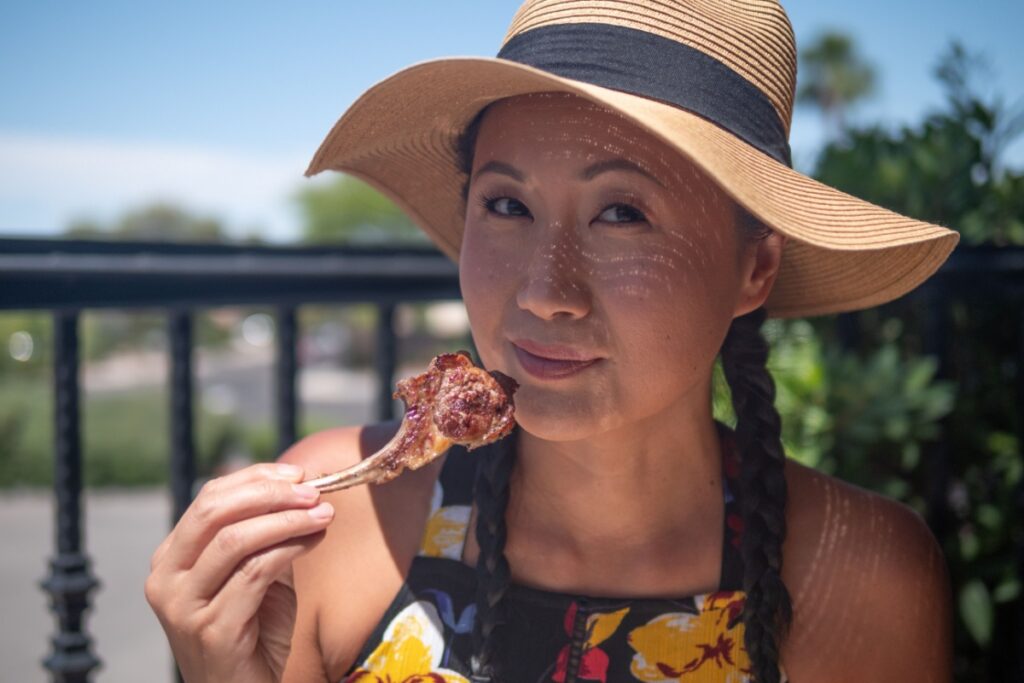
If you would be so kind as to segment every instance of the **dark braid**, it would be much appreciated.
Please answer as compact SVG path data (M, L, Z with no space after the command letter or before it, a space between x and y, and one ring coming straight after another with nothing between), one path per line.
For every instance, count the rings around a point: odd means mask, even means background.
M745 629L745 646L751 661L754 678L758 683L778 683L780 679L778 666L780 647L788 632L792 618L792 607L789 593L781 577L782 545L786 535L785 512L787 489L784 473L785 457L780 438L781 420L774 406L775 385L766 365L769 347L760 330L766 315L765 309L761 307L733 320L721 349L723 369L731 391L734 409L737 417L736 444L741 463L739 479L739 498L743 525L741 554L744 566L743 589L746 595L743 617Z
M518 433L517 427L510 436L488 447L479 459L474 491L474 500L477 507L476 537L479 548L477 564L477 612L473 630L474 654L471 663L473 681L498 681L494 653L496 648L495 629L505 623L507 615L503 599L510 583L510 567L504 552L507 535L505 514L509 498L509 482L516 456L516 444Z
M509 497L509 481L515 460L518 426L510 436L481 450L474 488L474 501L477 509L476 538L479 549L477 564L477 611L473 629L473 655L470 662L472 681L492 683L500 680L495 658L497 640L494 636L494 631L506 621L506 612L503 600L510 581L510 567L504 552L507 534L505 515ZM487 108L483 108L471 121L458 139L456 147L461 171L465 176L463 200L468 196L469 178L478 130Z

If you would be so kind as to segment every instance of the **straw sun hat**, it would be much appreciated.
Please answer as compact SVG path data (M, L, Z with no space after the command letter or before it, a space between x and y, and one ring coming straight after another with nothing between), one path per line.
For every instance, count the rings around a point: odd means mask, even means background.
M765 306L769 317L801 317L866 308L898 298L925 280L943 263L960 238L954 230L905 217L822 184L792 169L788 142L796 80L796 54L793 30L781 5L772 0L527 0L515 14L497 58L445 58L414 64L374 85L342 115L311 160L307 177L331 168L359 177L394 200L452 260L458 260L465 209L462 190L466 175L458 168L456 142L463 129L483 107L502 98L537 92L570 92L620 114L696 163L740 204L772 228L788 236L780 271Z

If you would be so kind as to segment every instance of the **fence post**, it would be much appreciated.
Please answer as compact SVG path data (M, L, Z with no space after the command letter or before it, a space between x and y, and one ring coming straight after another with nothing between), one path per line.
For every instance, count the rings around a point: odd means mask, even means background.
M375 366L379 383L376 414L378 420L391 420L394 416L392 395L397 354L397 340L394 325L396 306L393 302L378 304L377 342L376 347Z
M297 335L296 309L292 306L283 306L278 309L276 324L277 332L276 336L277 350L276 375L276 408L278 445L277 452L279 455L296 442L298 414L296 391L297 359L296 355Z
M196 472L194 434L192 352L193 348L193 326L190 312L183 310L172 310L168 316L168 333L170 353L170 479L173 507L172 527L179 520L192 501ZM174 674L177 683L182 683L183 679L175 663Z
M861 335L861 329L859 316L859 312L846 312L838 314L836 318L836 331L841 349L848 352L854 352L859 353L860 349Z
M1016 375L1017 379L1016 390L1018 411L1024 404L1024 314L1018 308L1017 317L1018 339L1016 364L1017 368ZM1015 635L1016 671L1016 680L1024 680L1024 595L1017 595L1017 626ZM1024 583L1024 537L1018 536L1016 542L1017 564L1017 581ZM1018 519L1024 519L1024 477L1017 485L1015 505L1017 511ZM1024 443L1024 416L1019 416L1017 423L1017 435L1019 443Z
M171 440L170 469L173 504L173 523L177 522L191 503L196 472L194 437L193 386L192 359L193 341L192 319L189 311L175 310L168 315L168 334L170 346L170 436Z
M90 639L84 627L84 612L89 608L89 593L100 584L91 574L89 559L82 549L82 520L80 499L82 486L82 460L80 430L78 363L78 311L57 311L54 316L55 437L54 488L57 506L56 523L57 556L50 562L50 575L40 584L51 597L51 608L58 617L58 632L52 639L53 653L42 662L57 683L88 682L91 670L101 665L90 649Z

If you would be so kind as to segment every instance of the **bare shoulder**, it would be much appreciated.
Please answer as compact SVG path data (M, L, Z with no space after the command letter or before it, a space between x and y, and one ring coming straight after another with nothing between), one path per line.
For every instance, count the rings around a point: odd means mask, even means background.
M319 656L328 679L339 680L350 667L355 657L398 591L419 546L442 458L416 471L408 471L385 485L357 487L322 495L335 508L335 516L327 530L323 541L294 564L294 578L299 610L292 650L304 650L307 656ZM353 465L385 445L398 429L398 420L370 425L329 429L306 437L281 456L280 460L303 466L307 479Z
M365 425L337 427L320 431L303 438L280 456L279 461L288 462L302 466L306 471L306 476L311 477L323 472L333 471L352 465L372 453L374 449L363 452L383 439L385 441L398 427L399 421L392 421Z
M939 544L921 516L909 506L788 460L785 473L788 487L787 536L783 551L783 577L793 601L794 615L791 634L783 649L783 664L791 680L798 683L808 680L904 682L949 681L952 676L952 599L947 566Z

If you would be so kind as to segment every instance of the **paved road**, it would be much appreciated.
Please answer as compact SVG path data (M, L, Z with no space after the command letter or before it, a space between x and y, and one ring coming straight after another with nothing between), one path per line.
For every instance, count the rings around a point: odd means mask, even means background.
M172 682L172 661L157 620L150 611L142 592L151 553L168 531L171 505L168 494L161 489L125 492L86 492L85 497L85 547L102 586L95 592L86 624L103 667L92 680L102 683ZM56 631L56 624L38 582L48 574L47 562L54 555L54 503L48 491L30 492L0 492L0 626L0 683L48 680L40 662L50 651L49 639ZM304 414L338 424L357 424L371 421L376 380L371 372L321 368L304 368L298 381ZM205 400L208 391L230 401L230 410L246 421L256 422L269 419L273 397L271 369L266 358L255 358L199 369L199 395ZM94 391L132 391L139 381L105 385L93 378ZM422 367L402 367L397 372L397 379L421 371ZM125 375L123 371L109 374L114 380Z
M197 351L195 365L196 399L206 410L233 415L248 425L264 424L273 420L276 397L274 359L268 349L250 349L243 352ZM378 383L374 371L367 368L338 368L327 364L300 368L297 385L301 416L314 419L317 424L361 424L373 419ZM153 352L119 354L99 362L89 364L83 371L83 389L86 396L94 396L129 393L148 388L164 387L168 371L166 354ZM410 362L396 368L396 380L421 372L426 368L424 362ZM396 413L401 411L401 401L394 402Z
M159 625L145 601L142 585L147 574L150 554L167 532L171 507L168 494L161 491L88 493L84 499L86 520L85 541L94 571L103 584L93 595L93 605L86 622L94 644L94 651L105 663L94 679L98 683L172 682L172 661ZM37 584L48 572L47 562L53 555L53 503L49 495L41 493L6 493L0 496L0 540L4 548L0 561L0 681L23 682L48 680L40 662L50 651L49 638L56 632L56 622L47 608L47 598Z

